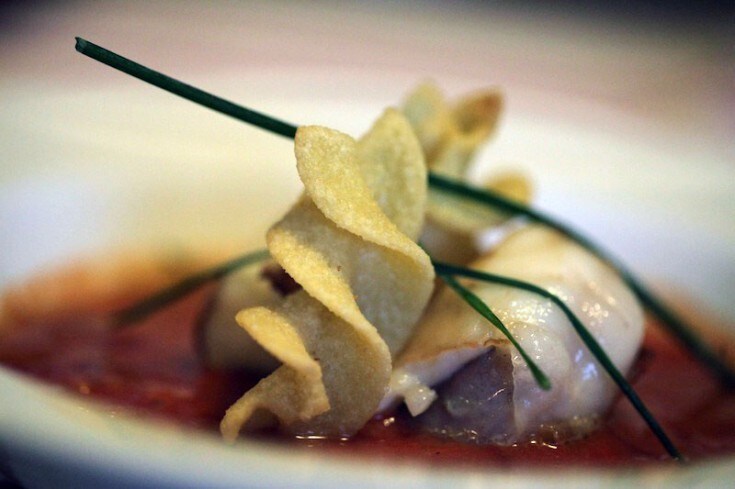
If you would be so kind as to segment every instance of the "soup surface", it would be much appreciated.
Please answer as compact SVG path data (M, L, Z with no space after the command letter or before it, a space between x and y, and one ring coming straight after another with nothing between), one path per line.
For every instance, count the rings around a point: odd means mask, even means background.
M116 331L109 328L109 311L131 300L128 296L88 303L78 311L65 309L63 313L37 316L4 333L0 342L0 363L83 396L104 401L110 410L129 409L140 415L169 420L190 428L216 430L226 408L260 379L248 373L214 371L202 365L195 349L196 321L212 291L206 288L133 326ZM621 398L615 404L600 429L584 439L559 445L538 443L503 447L470 445L434 438L415 429L408 414L401 409L389 416L374 419L356 436L349 440L287 439L274 434L258 435L266 441L354 456L374 457L460 465L513 467L517 466L598 466L643 465L669 460L659 443L627 401ZM644 347L632 374L635 388L681 450L692 460L735 453L735 392L726 388L654 323L649 321Z

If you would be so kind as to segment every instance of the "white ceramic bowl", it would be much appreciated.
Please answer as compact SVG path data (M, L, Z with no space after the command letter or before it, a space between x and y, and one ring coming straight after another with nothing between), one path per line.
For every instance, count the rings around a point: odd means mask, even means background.
M48 265L114 248L166 244L196 246L211 240L229 240L245 247L260 245L265 227L282 213L299 192L290 142L148 88L105 88L72 92L22 85L5 89L6 104L0 141L8 162L0 189L0 284L17 280ZM649 126L621 110L508 86L508 107L498 138L480 155L480 172L511 165L525 169L537 185L538 206L585 230L657 287L684 293L730 324L735 324L735 307L730 296L735 287L735 227L731 226L735 180L726 147L687 148L674 134ZM228 447L215 436L128 418L0 368L0 459L26 487L329 487L630 487L693 487L717 487L735 477L735 461L732 457L681 469L512 471L454 469L363 458L336 458L315 452L292 452L282 447L247 441ZM211 84L224 89L232 98L296 123L320 123L358 136L389 103L395 103L417 81L406 76L356 72L289 72L249 73L247 77L220 75ZM452 94L481 85L474 80L439 80Z

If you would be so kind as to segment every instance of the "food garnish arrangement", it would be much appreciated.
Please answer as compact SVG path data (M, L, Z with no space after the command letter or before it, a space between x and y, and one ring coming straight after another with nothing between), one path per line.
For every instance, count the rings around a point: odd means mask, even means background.
M450 102L432 82L417 86L398 108L387 108L359 140L331 128L314 125L295 126L237 105L149 69L78 37L78 52L197 103L294 140L295 165L304 191L286 214L266 232L267 247L212 265L212 259L169 260L134 257L101 267L94 263L77 263L8 288L0 298L0 364L145 416L172 420L187 428L218 429L226 443L245 437L328 452L491 467L546 465L618 466L693 461L735 453L735 378L728 355L730 340L684 322L615 257L561 221L532 207L532 187L522 173L495 173L480 186L467 183L467 174L478 151L494 133L503 104L499 90L482 90Z

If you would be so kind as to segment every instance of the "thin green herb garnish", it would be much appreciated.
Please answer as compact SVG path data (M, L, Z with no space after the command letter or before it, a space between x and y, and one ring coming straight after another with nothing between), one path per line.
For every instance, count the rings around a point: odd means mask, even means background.
M469 305L485 318L499 330L501 331L517 350L528 366L536 382L543 389L548 391L551 387L551 383L548 378L541 370L535 362L525 351L498 317L492 311L487 304L469 289L461 284L454 278L453 274L443 273L440 269L436 267L436 262L433 262L438 276L464 300Z
M650 312L659 319L672 335L676 338L697 358L706 365L729 387L735 387L735 374L705 342L676 314L671 310L646 287L619 261L587 238L556 219L543 213L503 197L486 189L481 189L431 173L429 173L429 185L436 191L445 191L503 210L525 216L534 221L542 223L557 230L606 261L613 267ZM297 127L261 113L243 107L157 72L83 39L76 37L76 50L96 60L186 99L274 133L290 138L294 137Z
M293 138L298 127L246 108L204 91L146 67L81 38L76 36L76 50L81 53L105 64L181 97L250 124L289 138Z
M203 286L207 284L221 279L234 271L250 264L265 260L270 256L267 250L261 250L243 255L203 271L189 276L169 287L136 303L129 307L115 313L113 317L116 326L120 327L132 324L142 320L151 314L179 300Z
M481 271L433 261L436 273L441 276L459 276L512 287L528 291L549 299L562 310L582 340L648 425L672 458L680 461L684 460L681 454L632 387L610 359L604 350L585 326L559 297L545 289L530 283L504 276L495 275Z

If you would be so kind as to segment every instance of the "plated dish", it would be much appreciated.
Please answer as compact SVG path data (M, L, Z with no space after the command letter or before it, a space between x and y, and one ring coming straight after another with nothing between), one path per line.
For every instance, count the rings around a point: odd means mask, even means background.
M389 349L390 351L390 348ZM397 349L397 348L396 347L396 349ZM402 470L402 469L401 468L401 470Z

